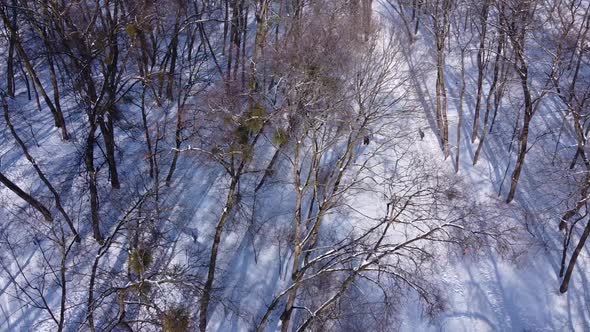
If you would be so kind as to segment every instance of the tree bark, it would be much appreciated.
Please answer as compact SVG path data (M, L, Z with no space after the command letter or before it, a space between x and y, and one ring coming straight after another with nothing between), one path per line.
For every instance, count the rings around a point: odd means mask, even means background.
M94 151L95 139L96 125L94 121L91 121L88 135L86 141L85 160L86 172L87 172L90 197L91 220L94 238L97 242L102 243L103 239L100 229L99 202L97 183L97 173L94 164Z
M69 227L77 242L80 242L80 237L71 219L65 210L61 202L59 194L44 174L35 160L30 154L26 145L21 139L13 125L10 119L8 111L8 104L6 100L3 100L4 117L7 125L11 133L17 142L24 154L27 159L33 166L37 173L39 177L46 186L51 192L53 194L56 207L64 218Z
M523 94L525 105L523 127L519 139L519 148L515 168L512 174L511 181L511 186L505 203L510 203L514 198L524 163L528 147L528 139L530 122L533 116L534 112L533 102L532 99L528 84L528 67L521 57L521 68L517 68L521 79L521 83L523 91Z
M203 290L203 294L199 302L199 328L201 332L206 332L207 323L208 307L210 302L213 285L215 278L216 266L219 247L221 240L221 236L225 225L229 219L236 203L235 197L237 185L239 179L239 175L237 175L232 178L223 212L217 224L216 228L209 261L207 278Z
M481 137L474 155L473 162L474 167L477 163L489 130L489 118L490 112L492 108L492 97L494 97L494 106L493 106L496 111L499 106L500 98L497 98L496 89L498 83L499 77L500 65L504 40L504 34L502 29L500 29L500 34L496 51L496 56L494 61L493 76L492 82L486 98L486 109L484 117L484 127Z
M563 293L567 292L571 278L577 259L585 244L585 243L590 235L590 220L586 226L578 243L571 257L564 277L562 283L560 287L560 292Z
M17 185L11 181L0 171L0 183L1 183L18 196L30 205L36 210L42 214L44 218L47 222L52 222L53 218L48 208L31 196L24 191Z
M481 29L479 47L477 57L478 74L477 85L477 92L476 103L474 113L474 118L472 138L471 140L473 144L478 136L480 117L481 100L482 100L483 83L485 71L486 68L484 59L485 55L485 45L487 30L487 24L489 9L489 0L484 0L482 10L480 16Z

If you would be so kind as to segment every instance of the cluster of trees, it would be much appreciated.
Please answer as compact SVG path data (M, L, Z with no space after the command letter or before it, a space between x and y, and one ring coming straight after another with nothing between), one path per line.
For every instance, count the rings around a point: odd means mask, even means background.
M389 329L399 302L409 290L419 295L430 314L443 309L442 297L427 276L443 243L464 245L469 204L449 175L434 167L413 149L414 115L405 104L409 86L399 33L408 34L412 42L420 31L432 33L436 54L436 123L445 157L450 155L446 58L452 41L465 60L475 44L478 71L472 142L478 142L474 165L502 107L503 97L511 80L519 79L524 99L514 132L518 150L507 202L513 200L527 153L530 124L544 96L557 95L565 106L564 121L572 121L578 143L571 169L582 161L586 168L575 205L561 220L567 236L564 242L564 292L580 251L590 232L589 222L566 268L566 258L576 223L582 220L590 184L590 166L585 153L588 84L583 67L587 62L588 7L576 0L550 2L487 0L476 1L440 0L391 2L405 26L374 16L372 0L221 0L161 1L139 0L3 0L0 4L6 79L2 84L3 140L10 145L0 171L4 193L20 200L3 208L11 221L2 228L2 277L13 283L17 298L42 313L36 323L52 329L126 330L161 329L166 331L207 330L220 304L256 330ZM254 249L276 255L281 264L281 281L261 303L263 310L235 306L227 291L231 237L249 238ZM182 185L192 179L186 175L201 166L215 170L215 185L222 188L213 211L176 205L174 201L193 194ZM529 72L536 30L542 24L554 43L544 43L550 60L543 78ZM380 216L362 211L361 196L381 203ZM48 153L40 135L60 136L59 148ZM462 59L460 105L468 90L465 63ZM185 236L195 217L200 234ZM457 135L455 167L459 169L461 137ZM285 198L279 214L271 214L279 196ZM372 316L358 319L359 312L371 312ZM461 105L458 130L464 125ZM199 194L212 201L213 192ZM22 155L28 163L14 163Z
M403 91L407 83L396 33L373 22L372 1L161 1L13 1L4 1L0 7L6 51L6 80L2 93L5 124L10 134L4 138L17 146L7 154L24 154L29 165L3 165L2 184L20 199L12 208L22 208L5 228L3 267L6 278L16 285L16 295L44 314L36 323L61 330L71 326L92 330L134 330L161 328L167 331L207 330L215 307L222 304L256 329L306 330L343 324L355 328L386 328L392 321L379 315L396 310L391 301L410 289L418 293L432 314L442 308L441 297L424 275L438 241L454 243L465 213L449 203L452 184L409 150L408 131L401 122L411 119L403 110ZM278 288L259 304L266 308L258 314L231 305L233 299L227 293L228 239L237 234L270 253L279 248L277 260L286 262ZM219 172L214 182L223 188L211 220L204 211L193 210L187 221L180 218L172 198L200 199L181 189L187 171L203 165ZM34 142L47 125L57 127L65 153L45 153ZM361 214L355 201L362 195L372 195L383 201L383 216ZM276 196L289 197L280 215L272 216L274 227L265 226L269 206L276 204ZM194 217L202 220L190 242L184 236ZM28 189L12 174L21 169L34 184ZM361 307L376 313L373 319L353 319ZM35 267L20 263L30 250L34 253ZM272 241L268 239L271 232L287 234ZM354 296L362 288L374 297ZM36 105L37 111L18 109ZM248 222L248 232L239 231Z
M415 40L421 23L425 34L432 38L433 47L436 51L436 123L439 137L445 156L450 156L447 88L445 84L445 72L456 72L446 62L446 55L460 53L460 90L458 97L455 155L455 168L458 173L460 165L461 132L467 129L471 133L470 142L476 146L472 161L475 166L500 114L506 122L512 121L514 130L510 139L508 160L515 160L513 168L509 162L506 173L511 169L510 186L505 203L512 203L517 193L527 154L531 149L533 121L541 108L547 108L545 116L561 118L561 128L548 128L554 133L556 147L553 158L571 158L562 164L572 170L566 176L574 179L572 184L563 183L571 195L564 200L563 216L558 220L560 230L565 232L560 276L562 280L560 291L566 292L578 256L590 233L590 224L586 217L590 171L585 155L588 127L590 87L588 64L590 60L589 36L590 20L590 3L577 0L535 1L521 0L498 0L464 1L459 0L407 1L388 1L402 17L411 41ZM472 113L473 121L468 129L463 119L466 85L474 97ZM475 83L466 81L466 64L471 65L472 53L476 54L474 63ZM587 221L581 234L576 234L575 227L582 219ZM579 237L568 263L569 246L574 237ZM540 127L538 136L548 129ZM515 145L515 156L510 155ZM567 134L561 135L565 127ZM520 96L513 93L520 90Z

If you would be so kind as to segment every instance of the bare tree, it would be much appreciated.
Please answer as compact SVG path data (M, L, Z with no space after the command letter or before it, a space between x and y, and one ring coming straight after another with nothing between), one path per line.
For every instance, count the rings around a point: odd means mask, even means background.
M510 203L514 198L528 149L528 140L531 121L536 112L538 103L547 91L542 92L534 98L529 75L529 67L527 49L528 38L530 37L530 28L533 21L536 5L535 1L519 1L515 3L509 2L500 8L500 15L506 29L506 33L511 44L515 56L514 69L519 77L523 94L524 105L523 116L523 122L518 139L519 142L516 163L511 178L511 184L509 192L507 196L506 202Z
M436 66L437 70L436 89L436 120L440 139L445 158L449 156L450 150L448 120L447 110L448 108L447 89L445 83L445 44L450 33L451 25L451 14L454 7L454 0L435 0L426 2L426 12L431 22L431 31L435 39L436 53Z
M37 173L40 179L51 192L54 198L55 205L68 225L77 242L80 242L80 237L69 215L65 210L61 202L61 198L58 192L50 182L35 160L31 155L24 141L19 136L10 119L8 100L4 97L2 101L4 113L4 118L11 133L27 159L31 164ZM40 210L47 220L51 221L52 218L48 210L42 206L31 197L26 196L22 196L22 190L21 190L13 184L15 191L21 197L31 204L34 203L34 207ZM8 179L4 178L8 183L10 182Z
M477 164L481 152L485 143L488 132L491 131L490 122L490 113L493 109L495 115L500 106L506 83L506 73L508 69L508 61L504 60L508 57L506 53L506 40L505 29L502 24L502 22L499 18L498 23L498 27L495 53L492 72L493 72L492 82L491 83L486 98L484 120L484 125L476 151L473 158L473 165ZM499 7L499 11L503 11L503 7Z
M585 168L583 176L579 177L579 187L576 193L579 197L574 200L573 206L564 213L560 220L559 229L563 231L564 235L560 274L563 279L560 288L561 293L567 292L577 259L590 233L590 224L586 225L567 264L566 263L569 246L573 238L576 224L584 220L587 212L587 200L590 188L590 162L587 157L586 147L587 137L587 131L584 120L587 116L587 107L590 100L590 88L587 75L582 69L582 62L587 61L590 54L588 49L585 45L589 37L590 23L589 11L590 7L570 1L564 1L553 7L551 26L555 32L553 36L555 40L551 45L553 57L552 66L549 78L552 82L556 95L565 107L567 113L570 117L577 144L575 155L570 165L570 169L575 168L577 159L581 159Z
M487 67L486 54L486 40L488 28L488 20L491 4L491 0L484 0L476 4L478 10L479 8L479 21L476 27L479 33L479 44L477 56L478 77L477 78L477 90L476 103L474 113L473 133L471 139L473 144L478 137L478 133L480 120L480 112L483 89L483 82Z
M33 65L21 41L17 32L16 21L14 18L11 22L7 12L9 8L7 5L3 4L0 8L0 16L6 28L11 36L11 40L21 60L24 64L28 74L31 76L36 86L41 93L45 102L53 115L55 126L61 129L63 139L68 140L69 136L66 126L65 119L61 109L57 107L49 96L41 81L38 74Z

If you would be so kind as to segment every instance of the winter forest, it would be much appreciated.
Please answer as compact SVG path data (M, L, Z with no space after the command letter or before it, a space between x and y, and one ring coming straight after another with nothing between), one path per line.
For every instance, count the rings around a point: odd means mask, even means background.
M590 0L0 0L0 331L504 331L590 331L590 102Z

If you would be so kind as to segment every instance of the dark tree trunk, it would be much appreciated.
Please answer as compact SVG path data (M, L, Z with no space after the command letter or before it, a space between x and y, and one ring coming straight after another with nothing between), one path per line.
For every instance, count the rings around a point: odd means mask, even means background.
M563 293L567 292L573 271L574 268L579 255L583 248L587 240L590 235L590 220L586 226L578 243L571 257L560 288L560 292Z
M34 198L19 187L14 183L7 178L0 172L0 183L1 183L18 196L26 202L43 215L44 219L49 222L53 222L53 218L48 208Z
M487 22L489 9L489 5L488 0L484 0L484 2L481 13L480 18L481 27L479 47L477 57L478 76L477 83L477 92L476 103L474 113L474 118L472 138L471 140L473 144L478 136L479 125L480 119L480 111L482 98L483 88L483 82L486 68L484 59L485 55L485 45L487 29Z
M96 124L92 120L86 142L85 159L86 173L87 171L90 196L91 221L94 239L100 243L104 241L100 230L99 201L97 183L97 175L94 163L94 150L95 140Z

